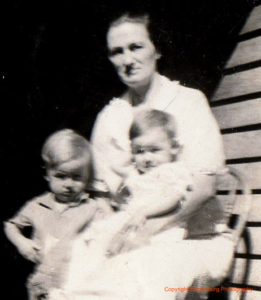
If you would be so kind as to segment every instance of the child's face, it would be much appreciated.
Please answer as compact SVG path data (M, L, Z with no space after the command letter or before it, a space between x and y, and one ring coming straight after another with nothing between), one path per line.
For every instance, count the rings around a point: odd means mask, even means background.
M83 165L83 162L78 160L73 160L61 164L55 168L47 171L47 179L49 183L50 190L55 194L57 200L66 203L76 200L79 195L83 192L86 186L89 177L89 173L88 166Z
M168 137L166 132L161 128L153 128L142 135L137 137L132 140L132 153L133 159L137 169L142 173L146 173L153 168L165 163L172 162L174 157L172 143L170 138Z

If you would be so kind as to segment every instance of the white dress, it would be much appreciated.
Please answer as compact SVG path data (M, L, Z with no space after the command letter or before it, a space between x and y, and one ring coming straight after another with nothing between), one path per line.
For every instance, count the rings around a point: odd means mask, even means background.
M167 292L165 288L187 288L193 284L193 280L203 274L211 278L220 279L228 271L233 255L233 243L228 239L222 236L209 240L188 240L176 241L175 229L171 228L152 237L149 245L137 249L130 252L118 255L103 261L102 265L91 272L92 274L83 280L82 271L85 267L83 260L79 259L79 268L74 271L77 275L69 281L63 290L53 292L50 298L52 300L104 300L108 299L119 300L136 299L145 300L184 299L186 293L174 292ZM200 91L181 86L178 82L172 82L165 77L157 74L158 83L157 88L151 90L146 101L146 107L165 111L173 115L176 121L179 141L183 148L179 160L190 168L204 174L212 174L224 167L224 155L222 141L218 126L208 105L206 98ZM130 163L130 144L128 136L128 132L132 121L135 108L130 105L130 96L127 92L122 99L114 98L99 114L93 131L92 142L93 142L96 174L107 183L111 191L116 191L122 179L117 172L120 168L129 167ZM84 255L84 241L79 239L75 248L74 256Z
M81 259L82 264L77 273L74 273L74 282L66 285L60 290L53 290L50 294L50 300L104 300L108 299L119 300L132 300L136 299L145 300L164 300L185 299L186 292L168 292L168 288L189 288L193 283L194 278L198 278L203 275L209 278L217 279L216 284L222 278L223 274L228 272L233 256L233 242L222 236L216 238L212 240L203 240L199 242L195 240L183 240L181 243L172 237L172 228L159 234L153 237L150 244L132 251L118 255L104 261L93 270L90 276L83 278L82 273L85 268L84 261ZM216 285L206 285L205 288L210 288ZM85 247L79 247L82 251ZM77 252L79 255L84 253Z

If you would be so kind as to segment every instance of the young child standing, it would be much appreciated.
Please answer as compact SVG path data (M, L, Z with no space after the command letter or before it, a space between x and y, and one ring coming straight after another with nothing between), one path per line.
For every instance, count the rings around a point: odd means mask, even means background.
M21 255L32 262L36 263L36 269L33 275L28 279L28 287L30 299L40 299L46 296L50 288L61 285L64 263L69 257L71 242L91 221L109 210L105 203L95 201L89 198L85 191L86 186L92 179L92 158L90 146L86 139L69 129L64 129L53 134L47 139L42 148L42 156L46 169L46 179L48 183L50 191L43 194L30 200L20 209L16 215L5 223L5 231L8 238L17 248ZM32 231L32 236L28 238L21 231L27 227L31 227Z

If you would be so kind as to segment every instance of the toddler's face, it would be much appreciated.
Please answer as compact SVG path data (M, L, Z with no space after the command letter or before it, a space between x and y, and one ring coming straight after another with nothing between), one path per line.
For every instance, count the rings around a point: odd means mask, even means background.
M47 175L47 179L49 183L50 190L54 193L57 199L62 202L66 203L77 200L77 198L84 190L86 186L89 176L89 171L87 166L83 165L83 162L78 160L73 160L61 164L55 168L48 170Z
M146 173L153 168L165 163L173 161L173 149L171 141L166 132L161 128L153 128L142 135L137 137L132 140L132 153L133 159L137 169L142 173Z

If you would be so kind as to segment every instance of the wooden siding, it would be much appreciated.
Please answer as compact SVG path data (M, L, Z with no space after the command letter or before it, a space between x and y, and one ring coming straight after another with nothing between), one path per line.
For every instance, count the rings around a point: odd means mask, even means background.
M261 67L259 67L254 69L243 71L225 76L222 80L218 90L213 98L213 101L218 101L223 99L230 98L253 93L261 92Z
M246 22L246 23L241 32L241 35L249 32L257 30L261 28L261 5L255 7Z
M253 194L252 201L252 207L248 218L247 229L249 240L249 247L248 251L246 245L241 239L236 251L236 257L231 279L231 286L246 287L254 288L244 294L244 300L252 300L261 299L261 66L261 36L260 32L261 26L261 5L255 7L249 16L239 36L239 41L225 67L224 74L219 86L211 100L211 104L213 111L222 130L225 150L227 162L245 174L248 180ZM244 206L244 197L239 195L239 200L238 205L234 210L235 214L239 212L241 207ZM219 185L219 189L228 189L230 183L221 181ZM237 293L229 293L229 298L233 300L240 299ZM247 281L243 280L245 274L247 263L249 270ZM218 196L223 201L229 196Z
M223 129L235 127L239 127L261 123L261 97L253 100L245 102L239 102L231 104L227 104L225 107L221 106L213 107L213 111L219 124L221 129Z
M229 68L244 64L251 63L256 61L261 60L261 37L257 37L249 40L243 41L239 43L238 44L233 54L229 60L225 68Z

